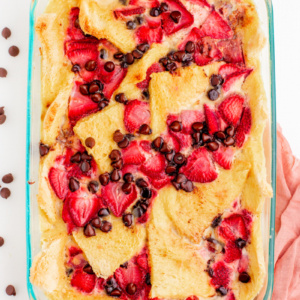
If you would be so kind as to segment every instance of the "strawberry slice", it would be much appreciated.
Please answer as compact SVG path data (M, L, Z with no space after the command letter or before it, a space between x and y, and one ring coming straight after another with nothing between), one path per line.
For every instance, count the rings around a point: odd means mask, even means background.
M125 194L122 190L122 183L120 182L117 183L111 182L107 185L102 187L101 191L103 199L112 211L115 216L117 217L121 217L123 213L137 197L137 192L135 186L136 185L132 185L132 190L130 194Z
M242 257L242 253L241 249L237 247L234 241L229 241L226 243L225 250L224 260L226 263L230 263L241 258Z
M204 122L205 120L205 116L203 112L198 110L185 110L181 112L181 113L182 131L183 133L190 134L193 132L192 128L192 124L196 122Z
M77 51L85 49L90 49L96 52L99 41L96 39L89 38L85 38L85 39L77 41L72 40L65 43L65 51L68 56L70 52L77 50Z
M129 145L129 146L123 149L122 150L122 154L123 164L125 165L129 165L133 164L134 165L138 165L142 164L145 160L146 158L142 149L137 141L132 141Z
M166 0L165 2L167 3L169 7L169 11L162 13L161 18L162 16L162 26L164 33L168 36L184 28L186 28L192 25L194 21L194 17L193 16L185 7L179 0ZM174 22L170 15L174 11L178 11L181 13L181 17L178 23Z
M195 182L205 183L214 181L217 178L218 174L206 148L200 148L192 152L192 154L188 157L186 166L184 166L181 170L182 173L185 174L188 179Z
M136 31L135 33L136 37L136 42L139 44L143 43L147 43L151 45L153 43L161 43L161 42L163 38L163 33L162 29L160 25L154 28L148 24L146 25L140 26Z
M100 206L99 204L100 200L97 195L92 195L84 188L82 187L75 192L71 193L70 192L67 196L65 203L68 207L71 218L76 226L81 227L85 226L97 213L99 210Z
M211 38L216 39L228 39L232 38L234 33L228 23L215 11L213 11L208 17L202 25L199 32L200 37L210 36Z
M170 183L173 178L170 176L166 175L166 173L164 172L162 172L159 174L154 178L149 178L150 181L154 188L159 190L160 189L164 187Z
M186 45L189 41L196 42L200 40L200 38L199 33L198 35L199 29L195 27L194 26L184 41L180 44L179 43L178 49L180 50L184 50Z
M79 87L82 83L77 81L74 85L71 95L69 105L69 110L68 114L71 125L75 125L78 120L84 117L89 115L89 114L97 112L99 109L98 104L94 102L87 96L82 95L79 91Z
M213 272L213 276L211 280L211 284L216 288L218 288L221 286L225 287L225 288L229 286L231 274L232 274L232 269L226 266L224 262L222 261L217 261L212 267Z
M228 63L239 64L244 64L244 57L241 43L239 39L231 39L233 40L218 41L218 46L221 51L223 55L224 61Z
M247 69L230 75L227 77L223 85L222 86L224 92L228 92L233 84L240 80L242 80L243 83L248 76L249 76L252 71L252 69Z
M89 274L85 272L82 270L76 270L72 277L71 282L72 287L73 287L80 291L81 292L87 293L91 293L94 290L96 282L96 275L94 274Z
M222 167L227 170L231 169L233 159L234 155L234 150L230 147L225 147L222 145L221 144L218 150L213 152L213 157L216 162Z
M68 249L69 253L69 256L73 257L78 255L79 254L83 253L82 252L82 251L81 249L74 246L72 246Z
M70 40L70 39L75 40L79 40L84 38L85 36L82 30L74 25L76 25L79 14L79 8L77 7L75 7L71 9L69 19L69 26L67 30L67 39Z
M129 6L120 8L115 10L114 12L115 16L117 19L129 17L135 15L143 14L145 12L145 8L141 6L136 6L132 5L134 6Z
M225 79L229 76L242 71L244 70L236 65L232 64L225 64L221 66L219 70L219 75L220 75Z
M251 112L250 108L246 107L245 107L242 115L240 123L237 128L235 138L237 147L240 148L242 147L245 141L246 135L250 133L251 128L252 124L252 119Z
M165 157L162 154L158 153L156 154L148 159L148 160L141 165L140 170L141 171L146 175L151 178L156 179L160 179L159 177L160 173L165 169L166 165Z
M208 105L204 104L204 111L205 113L206 121L208 128L210 134L212 134L218 131L219 129L219 121L216 114L215 113Z
M137 87L142 90L147 89L149 85L149 83L151 79L151 74L154 73L163 72L164 70L160 63L153 63L147 70L146 75L146 79L138 83L137 82Z
M51 167L50 172L49 170L48 178L51 186L56 195L59 199L64 200L68 192L68 185L67 172L64 170L63 170L60 168Z
M171 133L166 133L161 135L163 139L168 145L168 146L176 152L180 152L180 144L176 137L175 136L170 134Z
M80 49L76 49L68 52L68 57L72 63L73 64L75 65L76 64L80 65L81 68L84 68L85 64L89 61L94 60L92 61L97 61L98 55L99 54L97 50L98 49L93 46L92 47Z
M149 103L137 100L133 100L128 103L125 107L124 116L124 123L126 128L130 133L134 133L138 131L141 125L146 124L150 125L150 112Z
M240 119L243 111L243 107L245 100L242 96L235 94L228 97L219 105L218 110L223 119L228 123L226 124L231 124L234 126L236 126Z
M65 222L67 226L67 230L68 234L71 234L72 232L76 227L76 226L73 221L70 214L68 206L68 202L66 201L65 201L63 206L62 213L62 218L64 222Z
M134 5L143 7L148 8L158 7L160 3L159 2L158 0L130 0L129 3L129 5Z
M148 266L148 255L146 251L146 247L143 251L145 253L141 253L141 254L137 256L136 261L136 262L140 268L141 268L146 271L148 271L149 267Z
M226 300L236 300L236 299L233 292L231 290L230 293L227 295Z
M192 3L195 4L206 7L210 8L210 4L205 0L187 0L187 1Z
M249 266L249 259L248 255L242 255L242 256L239 262L238 268L238 272L241 273L247 271L247 270Z

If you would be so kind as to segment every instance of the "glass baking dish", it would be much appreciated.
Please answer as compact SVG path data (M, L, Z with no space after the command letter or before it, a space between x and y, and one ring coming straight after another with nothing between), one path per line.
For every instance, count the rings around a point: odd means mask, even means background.
M26 216L27 238L27 283L29 298L36 300L46 300L46 297L42 291L31 284L29 279L31 266L33 258L40 250L39 214L36 196L38 192L39 148L41 122L40 83L40 54L39 50L40 44L36 36L34 26L36 18L43 13L49 0L32 0L30 12L29 60L28 71L27 115L27 132L26 155ZM272 4L271 0L254 0L261 21L261 25L267 42L261 55L262 74L264 85L268 100L270 118L265 129L264 140L268 181L272 184L273 191L276 191L276 111L274 41L273 12ZM264 254L267 273L264 285L256 300L266 299L271 299L274 280L274 250L275 228L275 203L276 201L275 196L271 199L267 199L265 203L262 224L262 230L264 241Z

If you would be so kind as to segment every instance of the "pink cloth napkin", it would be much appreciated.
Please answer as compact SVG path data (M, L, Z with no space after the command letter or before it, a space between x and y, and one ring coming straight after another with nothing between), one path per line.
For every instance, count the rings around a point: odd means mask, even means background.
M276 225L275 229L277 234L275 241L275 273L274 290L272 300L300 300L300 161L294 157L287 141L279 128L277 134L278 138L277 147L277 174Z

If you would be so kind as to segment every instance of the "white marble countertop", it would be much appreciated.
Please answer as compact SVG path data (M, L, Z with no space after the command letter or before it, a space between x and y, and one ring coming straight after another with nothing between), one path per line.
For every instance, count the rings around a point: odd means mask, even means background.
M13 173L15 180L9 186L12 192L11 198L5 200L0 197L0 236L4 237L6 243L0 249L0 300L9 299L4 290L8 284L12 284L16 287L17 295L14 299L19 300L28 299L26 284L26 256L25 221L25 148L26 126L26 101L27 79L28 38L29 0L0 0L0 30L5 27L9 27L13 34L7 41L0 36L0 67L5 67L8 71L8 77L0 80L0 107L4 105L7 118L6 124L0 126L0 178L7 173ZM300 20L299 16L300 6L300 0L283 1L279 0L273 0L275 21L276 61L277 101L277 112L278 122L282 126L283 132L289 141L292 149L296 156L300 157L300 139L298 130L300 126L300 97L297 90L300 80L300 61L299 57L300 49L300 41L298 37L300 30ZM12 45L17 45L20 49L20 55L14 58L8 55L7 50Z

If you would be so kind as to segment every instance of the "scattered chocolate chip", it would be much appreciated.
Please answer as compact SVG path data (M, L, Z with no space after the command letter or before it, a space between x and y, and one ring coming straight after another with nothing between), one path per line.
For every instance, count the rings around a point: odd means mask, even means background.
M111 160L115 162L115 161L119 161L121 158L121 152L119 150L115 149L113 149L110 154L109 157Z
M132 225L133 221L133 215L129 213L122 216L122 218L123 222L126 227L130 227Z
M152 196L152 192L150 188L146 187L144 187L143 189L142 187L141 193L141 197L145 199L150 199Z
M171 72L171 73L175 72L175 71L177 68L177 66L175 62L170 62L172 63L169 63L165 66L166 70Z
M96 181L95 180L91 181L88 185L88 190L93 194L97 193L97 192L99 189L99 183Z
M129 65L133 64L134 60L134 58L132 54L131 53L127 53L125 56L124 61L127 65Z
M184 60L186 53L185 51L178 51L174 53L173 56L175 60L175 61L180 62L182 62Z
M154 149L158 151L160 150L164 141L163 138L159 137L158 137L151 143L153 144L151 144Z
M249 274L247 272L243 272L239 274L239 281L243 283L247 283L250 282L251 279Z
M16 291L14 286L12 285L8 285L6 288L6 294L9 296L16 296Z
M4 107L0 107L0 115L3 115L4 113Z
M193 145L197 145L199 144L201 140L201 136L200 132L194 132L192 135L193 141Z
M215 87L223 84L223 79L221 75L215 75L215 74L211 76L210 81L211 85Z
M153 132L152 131L149 125L147 124L143 124L139 129L139 133L145 135L149 135Z
M215 137L219 140L221 140L221 141L225 139L226 137L225 133L221 131L215 133Z
M88 274L92 274L90 275L94 274L92 267L88 264L83 268L83 271Z
M138 178L135 183L136 183L136 184L139 188L143 188L148 187L148 183L142 178Z
M245 247L247 243L246 241L240 238L238 238L235 242L236 246L241 249Z
M76 65L73 65L71 71L75 73L81 72L80 71L81 69L79 65L78 64L74 64Z
M224 145L229 146L230 146L234 145L235 141L233 137L229 136L223 141Z
M0 116L0 125L4 124L6 120L6 116L7 115L3 114L1 115Z
M181 153L176 153L174 156L173 160L175 164L179 165L183 165L186 161L186 157Z
M83 160L87 160L88 161L92 160L92 156L87 154L87 152L83 152L85 153L82 153L81 158Z
M150 44L144 43L137 46L137 48L138 50L144 53L149 50L150 46L148 45Z
M203 123L199 122L196 122L192 124L192 129L196 132L200 132L203 128L204 127Z
M18 56L19 52L20 52L18 47L16 46L11 46L8 51L11 56L14 57Z
M126 148L129 144L129 139L125 136L123 140L119 142L118 143L118 147L122 149Z
M212 268L208 268L208 270L207 271L209 276L212 277L214 276L214 272Z
M215 89L211 89L208 93L208 98L213 101L217 100L218 99L220 95L218 91Z
M110 177L109 173L104 173L99 176L99 180L102 186L106 186L109 182L110 181Z
M185 47L185 51L188 53L194 53L195 49L195 45L194 42L190 41L188 42L187 43Z
M134 207L132 212L133 214L136 218L140 218L144 213L143 209L139 206L135 206L137 207Z
M165 12L169 10L169 7L167 3L163 2L160 4L160 5L159 9L161 13Z
M106 59L108 54L107 55L107 50L103 48L103 49L100 50L100 58L102 59Z
M181 18L181 12L179 11L172 11L170 15L171 19L175 22L174 23L178 24Z
M165 170L166 174L170 175L174 175L176 173L177 169L176 165L172 163L169 163L166 168Z
M84 235L87 237L91 237L96 235L95 229L93 228L91 224L87 224L84 230Z
M49 151L49 147L46 145L42 143L40 143L39 150L40 156L42 157L46 155L46 153L47 155Z
M128 268L128 262L126 262L122 264L121 263L120 267L126 269Z
M79 89L81 94L84 95L89 95L89 86L87 84L84 84L80 85Z
M181 187L184 191L188 192L192 192L194 188L193 182L188 180L189 181L183 182L181 183Z
M178 121L175 121L171 123L169 127L173 132L178 132L182 130L182 123Z
M112 227L112 224L111 223L107 221L103 221L100 229L101 231L106 233L110 231L111 231Z
M93 82L93 84L92 82L89 86L88 92L89 90L89 94L94 94L98 92L100 90L99 85Z
M101 219L99 217L97 217L93 219L92 218L91 225L95 228L101 229L100 228L102 224Z
M137 16L135 20L138 25L139 25L143 24L144 20L145 19L141 16Z
M72 156L70 160L72 164L73 163L80 163L81 161L81 154L82 153L78 152Z
M90 162L84 161L83 161L80 166L80 167L83 173L84 172L88 172L89 171L91 167L89 163Z
M132 190L132 184L127 182L125 182L122 186L122 191L126 194L130 194Z
M218 292L223 296L227 295L228 292L226 288L221 286L222 287L219 287L216 291Z
M149 287L151 284L150 277L150 273L148 273L146 275L145 282Z
M97 94L94 94L91 96L91 100L96 103L99 103L104 97L105 96L101 93L95 93Z
M134 295L136 293L137 289L136 285L133 283L129 283L126 287L126 292L130 295Z
M119 170L122 169L123 165L123 160L121 159L117 160L119 161L115 161L111 163L111 166L115 169Z
M169 62L169 59L166 57L164 57L160 59L159 61L165 68Z
M150 15L153 17L158 17L160 15L160 11L158 7L153 7L150 11Z
M115 297L120 297L122 293L119 289L114 289L110 294L110 296Z
M94 138L90 137L88 137L85 141L86 148L87 147L92 149L95 145L95 141Z
M222 219L221 215L220 215L216 217L215 217L212 222L211 225L212 228L216 228L221 223Z
M116 130L113 135L113 140L117 143L121 142L122 140L123 142L124 136L120 131L121 130Z
M4 238L2 237L0 237L0 246L1 248L4 244Z
M97 66L97 62L93 60L88 61L85 65L85 69L88 71L90 71L90 72L95 70Z
M7 70L4 68L0 68L0 78L5 78L7 75Z
M149 99L150 97L149 91L147 90L143 90L142 95L143 95L145 99Z
M127 29L132 30L136 28L136 23L130 20L130 22L129 20L126 24Z
M124 181L130 183L132 183L134 180L134 178L132 174L130 173L126 173L123 177Z
M171 162L172 162L175 154L175 151L173 150L171 150L171 152L166 154L165 156L168 161Z
M113 72L115 68L115 64L111 61L109 61L105 63L104 67L105 71L109 72Z
M136 49L132 51L132 54L135 59L139 59L143 57L143 52L140 51Z
M117 170L113 170L110 177L112 181L116 182L120 180L121 176L119 171Z
M121 64L121 68L125 69L128 68L128 64L127 66L126 62L122 62Z
M181 173L180 173L176 176L175 181L176 182L180 184L183 183L187 181L187 179L185 175Z
M207 144L207 148L211 151L213 152L218 150L219 148L219 144L216 142L211 142Z
M8 39L11 35L11 30L9 28L5 27L2 31L2 36L6 39Z
M69 181L69 188L71 192L75 192L76 191L80 188L80 184L78 180L76 178L72 177L71 177Z
M174 186L176 190L180 190L181 189L181 185L175 181L172 181L172 185Z
M100 109L101 110L105 108L105 107L109 105L109 99L108 101L105 97L103 100L99 102L98 106Z
M173 150L168 146L169 145L165 142L164 141L161 147L160 152L164 154L169 153Z
M101 217L105 217L109 215L110 215L109 209L107 208L101 208L98 213L98 216Z
M227 135L232 136L234 136L235 132L235 130L234 126L231 125L227 127L225 131Z
M116 53L114 54L114 58L118 60L122 60L124 58L124 54L121 52Z
M202 134L202 139L204 143L207 143L212 141L212 137L209 135L205 133Z
M8 199L10 197L11 193L9 189L7 188L2 188L0 192L0 196L5 199Z

